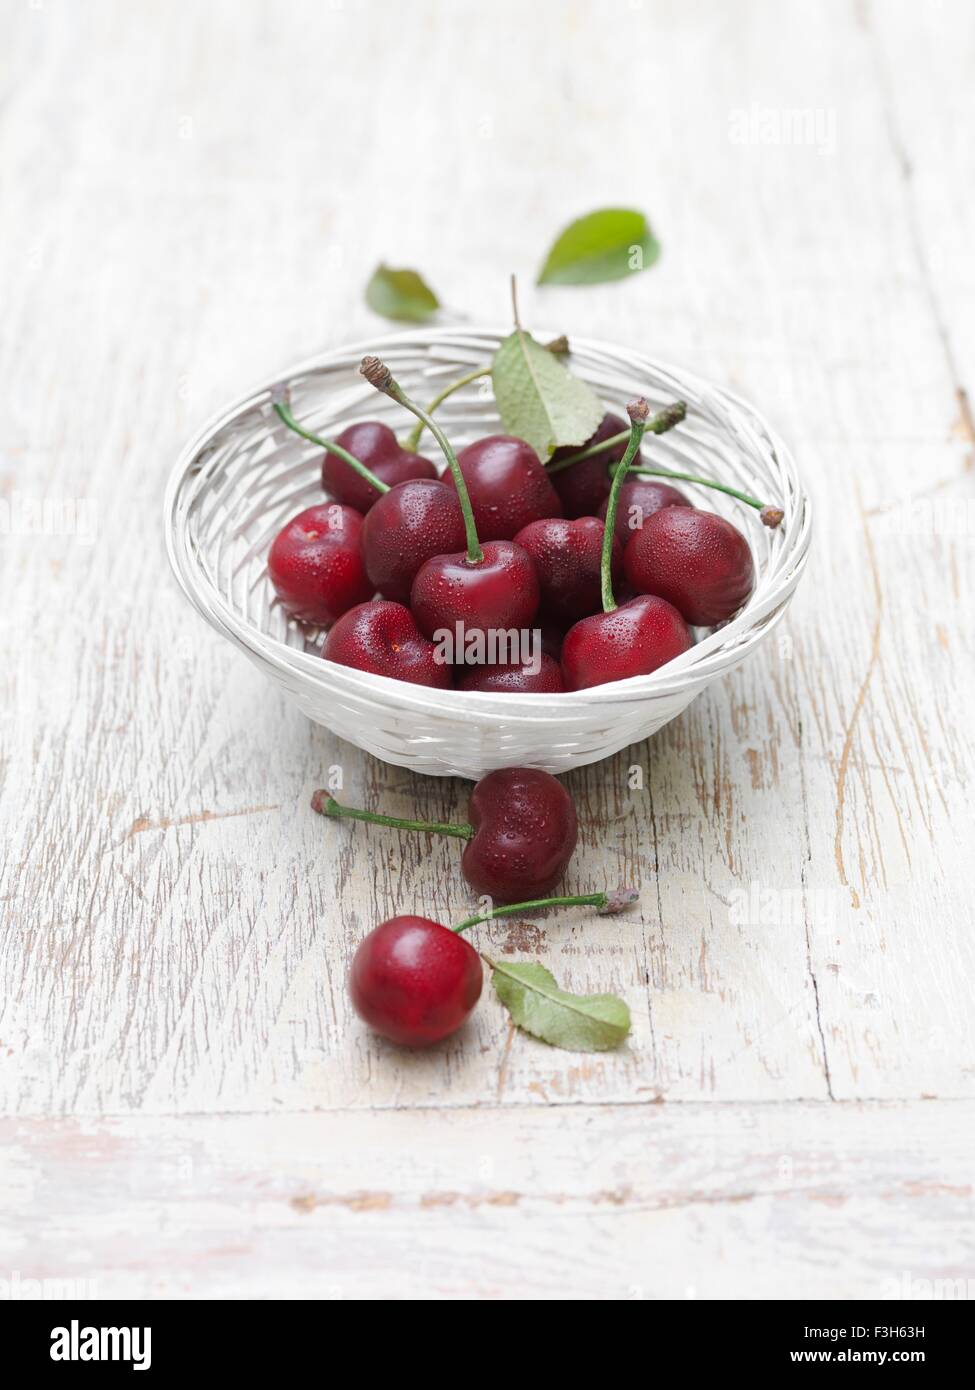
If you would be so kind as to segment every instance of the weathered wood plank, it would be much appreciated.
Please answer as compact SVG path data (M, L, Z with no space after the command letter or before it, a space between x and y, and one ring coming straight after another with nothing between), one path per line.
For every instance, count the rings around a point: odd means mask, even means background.
M972 1214L971 1103L914 1104L637 1105L291 1115L0 1122L0 1268L23 1280L85 1281L99 1297L496 1298L901 1298L970 1290L975 1247Z

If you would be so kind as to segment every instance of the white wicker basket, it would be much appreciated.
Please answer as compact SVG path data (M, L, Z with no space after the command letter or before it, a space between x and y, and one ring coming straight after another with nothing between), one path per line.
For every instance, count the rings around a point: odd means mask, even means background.
M729 516L747 534L755 557L758 581L748 604L730 623L700 640L692 650L651 675L556 696L438 691L360 672L325 661L319 654L324 634L290 622L275 599L264 565L271 539L289 516L320 499L321 451L284 428L270 407L271 382L222 411L185 449L174 469L166 495L167 546L174 571L195 608L221 633L233 641L315 721L380 758L428 774L478 777L497 767L523 765L559 772L596 761L649 736L684 709L707 684L739 665L777 623L804 567L810 539L810 509L789 451L753 408L729 393L625 348L571 337L571 365L613 409L642 394L655 409L679 397L688 403L688 420L666 435L648 438L645 449L660 466L713 476L784 508L785 520L775 532L762 526L755 511L717 492L690 489L695 502ZM325 353L286 372L296 416L311 430L328 438L355 419L382 418L403 434L414 422L406 412L368 386L358 374L359 359L368 351L382 357L410 395L424 402L454 378L489 360L506 330L433 329L399 334ZM437 415L456 447L500 428L492 397L476 384L449 398ZM439 465L438 452L426 434L424 452Z

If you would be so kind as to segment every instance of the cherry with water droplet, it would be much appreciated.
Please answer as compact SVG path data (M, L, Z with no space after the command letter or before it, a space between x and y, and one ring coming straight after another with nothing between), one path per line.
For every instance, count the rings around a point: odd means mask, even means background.
M626 407L631 421L631 438L612 483L605 522L601 566L603 612L583 618L567 631L562 650L562 667L567 689L576 690L650 673L690 648L693 639L679 611L664 600L644 593L618 607L614 597L611 565L618 498L630 464L638 452L649 414L647 402L641 399ZM670 507L656 516L686 510Z
M398 484L380 497L365 517L360 537L366 570L375 588L386 597L405 604L409 602L413 581L419 568L433 556L459 550L465 543L464 518L456 492L437 479L420 478Z
M553 518L533 522L518 532L515 540L530 556L537 575L541 597L540 613L552 621L569 624L598 611L601 603L601 563L604 534L604 522L592 516L573 519ZM617 581L622 575L622 546L614 538L611 556L611 575Z
M540 594L535 570L527 553L511 541L484 542L480 561L472 562L465 551L432 557L421 566L412 585L410 604L418 626L429 638L440 632L454 633L459 623L465 636L483 634L487 640L492 632L519 630L530 626L537 612Z
M613 413L606 413L593 435L581 446L564 446L555 450L548 464L549 475L562 504L565 517L572 518L596 515L600 506L608 497L611 484L609 465L620 461L626 451L628 427L625 421ZM558 467L577 455L592 449L599 451L566 467ZM600 449L600 445L612 437L616 442L608 447Z
M458 453L457 461L471 499L477 531L482 541L511 540L519 530L533 520L562 515L562 506L555 489L535 451L527 442L514 436L494 435L473 442ZM449 475L444 479L450 486L454 479Z
M664 509L649 517L641 530L635 533L625 549L624 562L628 582L641 593L657 595L673 604L689 624L710 627L731 617L749 597L754 585L754 563L746 537L730 522L714 513L695 509L673 507Z
M528 661L503 663L467 668L457 681L457 689L487 693L542 694L561 693L565 688L559 658L542 651L535 662Z
M352 508L335 503L323 503L304 510L288 522L275 537L268 556L268 572L276 594L286 612L299 621L320 625L331 623L352 607L369 599L374 591L363 563L360 547L362 515Z
M361 604L342 615L329 631L323 650L324 658L341 665L411 683L444 689L452 686L452 669L440 659L436 646L419 631L409 608L391 601L375 600Z
M490 541L481 546L472 501L458 458L436 420L407 396L384 363L374 356L366 356L359 367L363 376L378 390L392 397L428 426L445 456L450 482L455 489L463 516L467 543L466 550L432 556L418 569L411 590L410 604L419 628L429 637L445 632L455 636L459 630L464 638L527 627L537 612L539 593L534 569L525 551L508 540Z
M617 507L615 533L621 547L625 547L631 538L634 531L642 529L644 522L657 511L669 506L692 507L692 503L680 490L665 482L641 478L628 478L621 486ZM605 519L608 502L608 495L598 511L600 518Z
M352 455L377 478L389 487L413 479L437 479L437 470L429 459L402 448L391 428L380 421L365 421L350 425L336 436L335 443ZM322 485L327 494L367 515L380 496L381 491L351 468L343 458L330 451L325 454L322 463Z

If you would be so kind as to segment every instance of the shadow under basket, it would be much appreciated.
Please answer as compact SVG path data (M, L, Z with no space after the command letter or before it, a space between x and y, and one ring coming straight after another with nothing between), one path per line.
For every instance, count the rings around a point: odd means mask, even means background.
M644 456L660 467L712 477L782 507L785 519L774 532L761 524L757 511L717 491L681 484L695 503L731 518L749 539L756 566L756 586L747 604L721 629L702 635L691 650L652 674L562 695L517 695L435 690L353 670L324 660L319 653L326 633L290 621L277 602L265 568L267 553L277 531L294 513L321 500L321 450L286 429L271 407L271 382L223 410L184 450L171 476L165 501L168 554L180 584L195 607L216 630L232 641L314 721L371 754L420 773L475 778L502 766L532 766L558 773L602 759L652 734L682 711L708 684L736 667L765 639L782 616L804 567L810 540L810 507L789 451L754 408L726 391L628 349L572 336L570 369L590 384L607 408L625 416L625 403L642 394L654 411L679 398L687 402L687 421L663 436L646 436ZM415 424L413 417L365 383L357 369L364 353L379 354L411 397L424 403L455 378L488 363L507 330L431 329L398 334L320 355L275 379L291 387L293 412L307 429L329 438L357 419L385 419L401 436ZM436 416L456 448L501 428L491 392L481 380L453 394ZM443 460L427 432L421 450L439 466Z

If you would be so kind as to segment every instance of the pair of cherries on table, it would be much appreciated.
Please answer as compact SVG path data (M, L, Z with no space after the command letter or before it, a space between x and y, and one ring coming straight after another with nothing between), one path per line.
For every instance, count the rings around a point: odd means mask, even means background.
M571 795L555 777L540 769L512 768L487 773L472 789L465 825L411 820L343 806L323 790L313 794L312 807L322 815L456 837L466 841L460 865L467 883L491 907L451 928L421 915L398 915L379 924L359 943L350 969L349 990L355 1011L378 1033L401 1046L424 1047L443 1040L463 1026L479 999L483 983L482 957L461 933L495 918L557 906L591 905L604 914L623 911L638 896L631 889L549 897L567 868L577 841L577 814Z
M647 427L659 433L684 419L683 406L670 407L650 421L646 401L631 403L629 439L623 421L609 414L573 464L568 450L556 451L548 471L525 440L499 434L476 441L456 455L434 419L407 397L382 362L366 357L360 370L370 383L414 413L433 434L448 463L441 479L429 459L401 447L389 426L376 421L351 425L333 442L309 434L294 420L284 392L276 394L275 409L288 427L326 447L321 480L331 500L301 512L275 537L268 559L269 576L284 610L301 622L330 627L322 651L326 659L367 672L438 688L537 694L579 689L654 671L692 646L691 626L712 626L730 617L750 595L755 577L750 549L742 533L723 517L695 508L668 483L626 475L639 465L639 444ZM443 657L442 635L462 632L468 641L482 636L489 653L497 634L530 631L537 624L543 650L511 660L458 666ZM613 591L625 580L631 594L617 606Z

